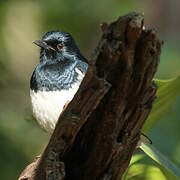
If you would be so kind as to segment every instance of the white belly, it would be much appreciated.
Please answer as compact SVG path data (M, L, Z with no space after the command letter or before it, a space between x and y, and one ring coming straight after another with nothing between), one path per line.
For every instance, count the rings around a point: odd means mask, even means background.
M53 91L38 91L36 92L32 90L30 90L30 94L32 106L32 110L35 117L39 124L48 131L52 132L54 129L57 121L64 107L67 103L71 101L77 91L79 87L80 82L77 82L79 83L73 85L69 90Z

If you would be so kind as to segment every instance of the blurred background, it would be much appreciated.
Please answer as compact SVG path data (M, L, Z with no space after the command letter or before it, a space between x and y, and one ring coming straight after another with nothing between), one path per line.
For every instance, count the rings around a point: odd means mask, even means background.
M105 22L110 22L117 19L120 16L132 11L136 11L144 13L145 17L145 24L146 28L151 27L157 30L160 38L165 42L162 50L161 61L156 77L162 79L168 79L180 75L180 21L179 0L152 0L146 1L140 0L136 1L130 0L97 0L86 1L84 0L53 0L49 1L45 0L0 0L0 95L0 179L5 180L17 179L17 178L26 165L30 163L36 156L40 154L47 143L50 135L43 131L31 117L31 113L29 93L29 82L32 72L39 60L39 49L32 44L32 40L39 39L46 31L53 30L61 30L69 32L74 36L83 54L84 54L88 59L96 46L101 34L100 27L100 23ZM180 98L177 99L170 110L162 117L163 121L159 121L158 125L152 129L150 136L156 147L180 167L180 123L179 119L180 115Z

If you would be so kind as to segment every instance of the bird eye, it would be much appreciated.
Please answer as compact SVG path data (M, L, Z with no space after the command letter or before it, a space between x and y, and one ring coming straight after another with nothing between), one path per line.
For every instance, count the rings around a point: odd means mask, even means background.
M64 46L65 45L61 42L62 43L57 44L57 48L58 50L62 50Z

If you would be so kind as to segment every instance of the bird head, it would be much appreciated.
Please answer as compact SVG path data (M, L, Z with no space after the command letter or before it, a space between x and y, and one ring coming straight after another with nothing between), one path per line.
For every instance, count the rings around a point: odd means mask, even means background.
M75 57L79 55L80 53L79 49L74 40L72 36L68 33L57 31L49 31L43 36L41 40L37 40L33 42L36 45L40 47L41 47L40 58L40 62L43 61L62 61L65 59L76 59Z

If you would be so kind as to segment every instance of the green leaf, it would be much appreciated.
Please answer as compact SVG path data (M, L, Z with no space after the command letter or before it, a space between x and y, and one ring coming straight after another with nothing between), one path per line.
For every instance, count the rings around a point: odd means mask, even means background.
M123 176L123 180L153 180L158 179L163 180L167 180L167 178L166 176L161 169L146 156L144 155L146 154L134 154L132 158L129 166L126 172Z
M158 87L157 95L157 99L156 99L149 117L148 117L142 131L145 133L149 132L152 128L160 119L168 111L175 101L177 96L180 95L180 77L177 77L177 78L169 80L158 80L156 79L154 80Z
M152 159L160 165L171 173L175 175L179 180L180 178L180 169L174 164L166 157L160 152L151 144L149 144L141 143L140 148Z
M160 165L156 162L151 159L145 154L139 153L135 153L132 158L129 166L122 179L125 180L154 180L158 179L163 180L178 180L178 178Z
M172 162L151 145L142 144L141 148L148 156L146 157L139 154L134 155L132 159L129 167L127 171L124 176L124 180L131 179L141 179L145 180L154 179L170 179L175 180L180 179L180 172L179 168L175 166ZM153 106L153 107L152 111L143 128L143 132L147 133L151 130L154 125L160 120L163 115L165 115L171 107L175 101L177 96L180 95L180 77L177 77L177 78L169 80L154 80L158 87L157 96L157 98ZM150 158L147 157L149 156ZM152 160L149 159L151 158Z

